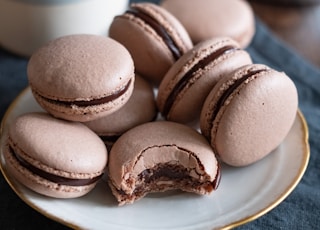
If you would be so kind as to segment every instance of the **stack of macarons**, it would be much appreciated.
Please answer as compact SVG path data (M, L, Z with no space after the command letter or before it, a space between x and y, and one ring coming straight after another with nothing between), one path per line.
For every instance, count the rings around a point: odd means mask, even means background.
M177 139L183 134L168 127L161 136L160 126L170 126L177 123L196 129L207 140L215 156L220 162L235 166L247 166L263 158L279 145L288 133L295 119L298 103L297 90L289 77L264 65L252 63L251 57L245 50L254 35L254 16L247 1L237 0L220 1L216 0L185 1L179 0L163 0L160 6L149 3L134 4L123 14L115 17L110 29L110 36L125 46L133 57L137 72L154 84L157 90L156 99L160 117L169 123L148 124L134 128L123 135L111 150L109 166L109 183L113 193L121 204L131 203L139 199L149 192L175 188L191 191L184 183L189 175L179 168L185 158L182 149L197 155L186 143L180 146ZM213 178L219 178L218 166L214 163L216 174ZM177 179L172 171L181 171ZM163 181L170 179L169 185L163 186ZM188 179L194 188L194 179ZM195 146L197 138L190 142ZM206 191L198 192L195 188L196 193L209 193ZM159 132L157 138L151 138ZM162 167L167 167L165 174ZM172 178L165 178L169 173ZM178 152L174 157L169 155ZM144 139L140 143L137 139ZM197 158L202 165L201 158Z
M157 85L159 84L170 67L174 63L185 53L198 43L217 37L229 37L237 42L239 47L244 48L249 45L253 37L255 30L253 11L248 3L243 0L228 0L224 1L216 0L202 0L194 1L174 0L162 0L159 6L151 3L141 3L131 4L128 10L121 15L115 17L110 26L109 32L109 36L118 41L126 47L132 55L137 72Z
M145 80L135 74L133 61L127 49L113 39L103 36L84 34L66 36L50 41L34 53L29 60L27 71L29 83L34 97L38 103L46 112L24 114L16 118L10 126L4 155L7 161L9 171L23 184L36 192L48 196L59 198L73 198L85 195L93 189L104 173L108 162L108 150L117 136L135 126L156 119L157 112L152 85Z
M201 194L208 194L217 189L220 181L220 163L238 167L250 165L262 159L281 144L293 124L298 108L298 98L295 86L288 76L265 65L254 63L246 49L254 34L254 20L252 11L247 2L240 0L219 1L215 0L184 1L180 0L165 0L159 5L148 3L135 3L121 15L115 17L110 27L109 37L82 34L65 36L49 42L33 54L28 65L28 77L31 89L36 100L47 113L39 114L33 113L17 118L10 128L5 156L13 175L26 186L42 194L55 197L77 197L90 191L105 171L112 192L120 205L132 203L150 193L174 189ZM60 180L75 181L87 179L89 184L63 184ZM76 149L83 148L78 160L71 151L73 145ZM68 196L66 191L82 190ZM87 168L82 165L82 161L90 162ZM89 147L96 151L84 153ZM46 148L50 148L49 156L45 155ZM65 134L69 137L62 141Z

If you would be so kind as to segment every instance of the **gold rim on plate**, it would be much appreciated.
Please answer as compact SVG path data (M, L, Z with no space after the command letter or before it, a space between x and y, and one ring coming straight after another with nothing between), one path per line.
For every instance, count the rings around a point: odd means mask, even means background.
M286 191L285 191L273 202L268 206L256 213L250 216L246 217L241 220L234 222L223 227L221 229L225 230L232 229L239 226L243 225L256 219L264 215L268 212L270 211L280 204L284 199L288 197L291 192L293 191L300 181L301 180L308 165L309 160L310 156L309 135L308 126L306 121L300 109L299 108L297 114L302 124L303 132L304 136L303 137L304 148L305 146L303 157L299 171L299 172L296 176L292 182L288 187Z
M267 206L254 214L243 218L232 223L219 227L225 230L234 228L243 225L252 221L264 215L273 209L278 205L293 191L300 181L303 176L305 171L307 167L310 156L310 148L308 140L309 138L309 133L307 123L304 116L299 108L297 114L302 126L303 132L303 148L304 146L303 157L299 170L297 174L291 183L283 193ZM18 196L21 199L30 207L48 218L53 220L66 226L75 229L80 229L81 227L64 220L50 213L34 204L15 186L12 178L8 174L0 159L0 168L3 175L5 179L9 185ZM29 87L26 87L11 104L5 113L1 122L0 131L0 136L2 141L2 136L4 133L5 125L10 115L20 100L30 89ZM0 157L3 157L1 153Z

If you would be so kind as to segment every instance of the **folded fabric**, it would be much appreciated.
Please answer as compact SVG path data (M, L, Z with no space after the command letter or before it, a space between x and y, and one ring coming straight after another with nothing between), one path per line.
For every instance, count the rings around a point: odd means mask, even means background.
M307 121L309 130L310 158L308 167L301 181L293 192L277 207L265 215L252 222L238 228L239 229L315 229L319 228L320 224L319 212L315 211L320 209L320 172L319 168L320 162L320 146L318 142L320 138L320 70L295 53L285 44L274 36L261 21L257 18L256 34L248 50L252 56L254 62L268 65L280 71L284 71L295 83L299 94L299 107L303 113Z

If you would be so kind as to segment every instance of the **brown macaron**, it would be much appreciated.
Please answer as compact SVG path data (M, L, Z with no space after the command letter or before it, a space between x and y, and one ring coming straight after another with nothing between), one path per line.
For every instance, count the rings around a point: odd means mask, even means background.
M107 163L107 150L104 144L98 136L86 126L78 122L72 122L54 118L46 113L28 113L20 116L11 123L9 128L7 141L5 146L4 155L9 173L21 183L30 189L43 195L58 198L73 198L83 196L93 189L103 174Z
M111 114L95 120L83 123L87 126L101 137L108 147L109 150L113 144L123 133L132 128L138 125L155 120L157 115L157 112L153 88L151 84L138 75L136 75L134 87L132 95L127 103L121 108L117 111Z
M110 26L109 32L109 36L122 44L128 49L132 56L135 64L136 72L142 76L155 83L158 84L172 64L182 55L192 47L192 42L187 32L178 20L166 10L156 4L150 3L137 3L135 4L131 4L130 8L122 15L116 16Z
M200 125L202 133L210 142L217 156L224 162L233 166L245 166L255 162L263 158L280 145L290 130L292 126L297 113L298 105L298 96L296 87L290 78L284 72L279 72L264 65L256 64L252 64L240 68L228 76L220 80L210 93L207 98L202 109Z
M143 124L132 129L121 136L115 143L109 155L108 171L109 179L109 184L113 193L120 205L128 204L140 199L150 192L160 192L174 189L201 194L207 194L218 188L220 176L220 170L215 156L209 144L203 136L193 129L187 126L177 123L166 121L157 121Z
M119 43L112 39L103 36L84 34L75 34L61 37L47 43L32 55L29 62L27 71L30 86L34 96L38 103L47 111L56 117L74 121L86 121L95 119L114 112L123 106L128 100L132 93L134 82L134 66L133 61L128 51Z
M214 37L229 36L238 42L242 48L248 47L255 33L255 22L253 10L248 2L244 0L199 0L195 1L175 0L163 0L160 5L170 12L181 22L188 32L194 44Z
M202 106L207 96L218 80L239 67L245 65L252 63L250 56L245 50L241 49L238 43L232 39L227 37L220 37L207 40L199 43L180 58L169 70L160 84L157 97L157 105L159 110L165 119L177 122L184 123L198 122Z

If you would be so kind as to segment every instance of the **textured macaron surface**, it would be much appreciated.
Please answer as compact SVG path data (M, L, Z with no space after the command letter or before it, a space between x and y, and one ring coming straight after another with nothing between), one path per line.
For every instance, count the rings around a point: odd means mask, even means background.
M103 172L107 162L107 151L105 146L98 136L83 124L76 122L72 122L56 119L45 113L32 113L19 116L10 127L9 132L9 142L12 149L19 157L33 166L51 174L69 178L80 179L91 178L99 175Z
M227 37L219 37L204 41L199 43L181 57L169 70L160 84L157 99L157 104L160 111L166 119L185 123L193 120L199 116L202 105L206 97L220 78L241 66L252 63L250 56L246 51L241 49L238 43L232 39Z
M132 193L135 185L135 180L138 180L138 175L147 169L151 169L160 164L180 165L187 169L190 175L200 181L208 180L212 182L216 178L218 170L218 164L214 154L210 146L203 136L188 126L172 122L164 121L157 121L144 124L136 127L130 130L121 136L114 145L110 153L108 166L109 176L114 185L117 189ZM130 177L133 181L127 180Z
M195 1L175 0L164 0L160 5L173 14L184 26L190 35L191 39L195 44L204 40L219 36L229 36L231 37L240 43L241 47L246 47L250 42L254 34L255 29L254 26L254 17L253 12L249 4L243 0L199 0Z
M122 15L115 17L109 29L109 36L124 45L129 51L133 57L137 73L157 83L159 83L170 66L184 53L192 47L192 42L187 32L178 20L166 10L159 6L151 3L140 3L136 4L132 4L129 10Z
M86 125L100 136L105 137L112 136L116 136L120 135L129 129L140 124L151 121L156 117L157 112L153 89L151 84L136 74L133 92L130 98L126 104L121 108L117 111L111 114L95 120L83 123Z
M171 52L174 59L178 59L184 52L190 48L191 44L189 37L186 33L185 29L181 26L180 22L175 19L176 18L163 8L158 6L151 3L140 3L132 4L130 9L125 13L130 14L141 20L155 32L160 36L167 47Z
M54 100L67 101L87 101L106 97L115 93L125 86L134 75L134 67L132 59L128 51L119 43L107 37L94 35L79 34L81 35L71 35L62 37L51 41L42 47L31 56L27 69L28 77L31 88L43 97Z
M298 105L298 99L297 90L293 82L285 73L279 72L263 65L254 64L240 68L218 83L208 96L203 107L200 126L203 134L210 140L214 150L224 162L236 166L242 166L250 164L259 160L279 146L290 130L296 116Z
M51 41L46 44L33 54L30 59L27 70L29 82L33 95L40 106L52 115L59 118L74 121L87 121L96 119L105 115L110 114L122 107L128 100L132 93L134 82L134 66L132 58L126 48L114 40L110 38L103 36L84 34L76 34L61 37Z

